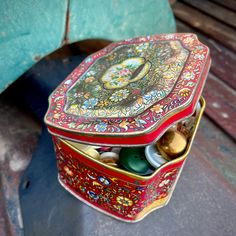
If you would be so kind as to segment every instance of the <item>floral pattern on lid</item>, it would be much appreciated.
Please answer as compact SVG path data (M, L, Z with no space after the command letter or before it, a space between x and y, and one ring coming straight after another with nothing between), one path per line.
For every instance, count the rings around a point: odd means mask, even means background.
M207 47L199 42L196 36L192 34L168 34L166 35L159 35L137 38L114 43L86 58L65 80L50 96L50 105L47 113L45 117L45 122L50 126L69 131L79 133L104 134L141 133L156 125L164 119L190 103L195 95L202 73L209 58L209 51Z
M134 117L140 114L155 103L169 94L173 88L183 68L189 54L189 51L183 48L180 42L175 40L170 42L164 41L158 41L138 44L125 44L115 48L110 52L98 58L67 92L65 108L65 113L77 116L103 118L122 117Z

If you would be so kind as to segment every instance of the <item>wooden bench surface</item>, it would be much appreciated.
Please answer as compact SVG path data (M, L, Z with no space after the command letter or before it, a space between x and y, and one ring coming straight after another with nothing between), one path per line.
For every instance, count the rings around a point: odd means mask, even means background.
M218 4L218 1L192 0L183 0L174 3L173 10L177 20L177 30L180 32L193 32L197 34L200 40L210 48L212 60L212 64L206 85L203 94L207 101L206 113L205 114L225 132L236 141L236 124L235 120L236 114L236 71L235 67L236 61L236 14L231 7L232 7L229 2L227 6L225 1L224 7Z

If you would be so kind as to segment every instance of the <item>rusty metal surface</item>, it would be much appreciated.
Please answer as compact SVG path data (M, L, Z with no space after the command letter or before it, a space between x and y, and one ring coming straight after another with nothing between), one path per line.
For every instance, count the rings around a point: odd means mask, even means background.
M179 236L188 235L196 236L200 235L229 236L236 234L236 165L234 155L236 152L236 147L232 140L207 119L203 117L200 128L189 156L171 200L167 206L151 213L143 220L134 224L125 223L114 219L103 214L89 207L81 202L71 195L58 184L57 175L56 163L50 135L44 130L32 161L23 176L22 184L29 181L30 184L26 189L23 184L20 188L21 203L26 236L73 235L83 236L92 235L103 236L150 235L157 235L170 236L175 235Z
M18 187L19 189L20 177L28 165L31 159L32 153L37 143L38 136L40 132L40 125L28 111L23 108L8 96L4 92L0 98L0 175L0 236L17 235L23 235L23 227L21 214L21 210L19 204Z
M41 132L41 128L43 116L47 108L47 99L50 93L64 78L74 67L78 65L85 56L81 55L71 60L67 58L49 61L45 59L34 67L0 96L0 178L0 236L17 235L23 235L23 225L19 200L19 187L21 177L31 160L34 151L37 145L38 139ZM47 82L49 76L50 78L49 68L53 76L48 84ZM25 182L23 185L27 188L29 183Z

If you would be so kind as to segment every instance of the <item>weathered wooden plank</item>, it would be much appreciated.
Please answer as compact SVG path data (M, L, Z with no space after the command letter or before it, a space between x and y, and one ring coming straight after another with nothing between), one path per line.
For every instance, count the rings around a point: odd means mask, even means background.
M205 114L210 118L226 132L234 139L236 140L236 124L235 120L236 114L236 92L213 75L209 74L208 78L203 94L207 102L206 111L205 109Z
M212 0L212 1L217 3L218 4L223 6L229 9L234 10L236 11L236 1L234 0Z
M236 51L236 31L230 27L229 27L214 19L182 3L178 2L176 2L173 6L173 10L176 17L197 29L212 37L223 44L227 47Z
M228 9L222 7L208 0L182 0L182 2L186 3L192 6L209 15L214 17L219 20L233 27L236 27L236 13Z
M236 72L235 68L236 62L236 54L225 47L211 38L208 38L202 34L201 34L193 28L184 23L177 20L176 25L177 23L177 31L180 32L191 32L197 34L200 41L205 44L210 48L210 52L212 60L211 71L214 74L229 85L231 87L236 90Z
M208 169L215 169L215 173L218 177L222 176L224 178L221 178L223 185L228 185L228 189L230 187L227 183L232 183L231 189L236 193L236 157L235 159L236 147L235 142L232 141L228 135L218 128L212 121L205 116L201 120L200 127L194 140L190 155L193 156L201 161L205 161L206 164L208 164ZM232 189L233 185L235 187Z

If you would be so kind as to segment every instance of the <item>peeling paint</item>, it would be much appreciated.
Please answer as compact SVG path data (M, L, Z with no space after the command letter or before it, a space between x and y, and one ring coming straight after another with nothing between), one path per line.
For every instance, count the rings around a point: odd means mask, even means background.
M229 117L229 115L227 113L223 112L221 114L223 118L224 118L228 119Z
M54 213L56 209L56 207L53 207L48 216L48 228L49 228L51 224L51 220Z
M4 162L6 158L5 159L6 155L5 155L7 151L7 146L3 139L1 137L0 142L0 162Z
M25 169L29 162L28 160L24 159L23 159L16 153L14 153L11 160L9 162L9 166L12 171L16 172L21 171Z
M70 27L70 0L67 0L67 7L66 14L65 23L65 27L64 36L62 41L62 45L68 44L69 42L69 36L68 38Z
M33 57L35 58L34 59L36 62L40 60L41 58L41 56L37 55Z
M22 216L20 208L17 208L17 217L19 225L20 228L23 229L23 223Z
M212 105L214 108L220 108L220 104L216 102L213 102Z

